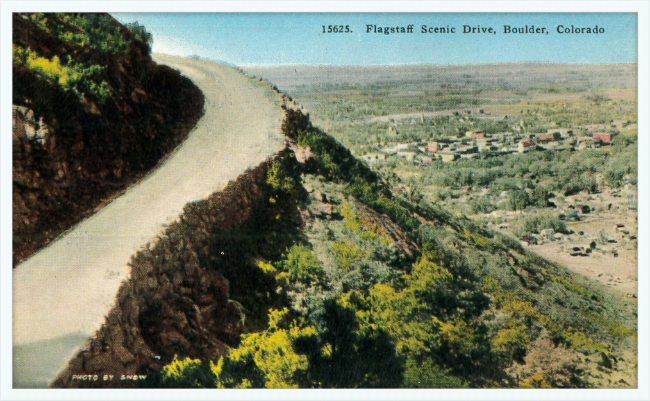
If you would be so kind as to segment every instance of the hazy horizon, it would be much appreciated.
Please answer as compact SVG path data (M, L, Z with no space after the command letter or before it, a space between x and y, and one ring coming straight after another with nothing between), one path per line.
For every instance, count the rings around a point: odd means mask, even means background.
M162 55L178 57L196 58L209 61L227 64L238 67L245 68L259 68L300 67L321 67L334 68L338 67L342 68L351 67L367 68L380 67L403 67L432 66L436 67L469 66L504 65L552 65L575 66L588 66L592 67L597 66L637 65L638 61L630 62L598 63L557 62L549 61L550 62L536 61L506 62L486 62L452 63L443 64L437 63L412 63L390 64L341 64L337 65L325 64L290 63L282 64L254 64L240 65L224 60L195 55L182 56L166 53L157 52L153 51L151 55Z
M112 13L122 23L138 22L153 34L153 52L180 56L197 56L241 66L318 65L453 65L511 63L609 64L637 63L637 14L631 13L346 13ZM602 29L603 33L557 33L560 26L569 30L570 26ZM526 29L545 30L540 33L504 33L505 26ZM375 33L375 29L394 28L409 28L411 33ZM349 28L349 33L324 33L332 24ZM494 31L478 33L463 33L464 26ZM422 25L443 30L437 33L421 33ZM456 33L443 31L456 28Z

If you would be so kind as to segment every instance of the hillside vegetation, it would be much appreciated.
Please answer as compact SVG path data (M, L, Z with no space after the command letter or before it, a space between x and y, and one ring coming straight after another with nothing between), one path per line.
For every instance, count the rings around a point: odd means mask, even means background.
M150 57L151 34L142 26L136 23L123 26L107 14L17 14L13 14L13 257L14 265L59 235L152 168L167 154L177 146L202 114L204 96L191 81L169 67L156 65Z
M139 252L132 260L132 274L118 293L118 306L110 313L104 326L55 382L54 387L105 387L108 383L71 381L71 374L102 374L117 371L138 375L138 380L111 382L109 386L239 388L354 388L358 387L453 388L636 387L636 309L608 289L570 274L566 269L530 253L510 237L486 231L464 217L458 217L428 202L395 195L385 181L335 140L311 124L307 115L288 107L282 132L292 141L290 147L204 201L187 204L184 213L151 248Z
M569 64L505 64L443 66L435 65L250 67L247 71L263 76L278 85L310 112L315 122L388 181L394 190L415 202L431 202L458 216L466 216L488 230L512 236L531 245L526 249L560 264L574 272L624 292L630 303L635 303L638 284L638 181L637 67L636 63L591 65Z

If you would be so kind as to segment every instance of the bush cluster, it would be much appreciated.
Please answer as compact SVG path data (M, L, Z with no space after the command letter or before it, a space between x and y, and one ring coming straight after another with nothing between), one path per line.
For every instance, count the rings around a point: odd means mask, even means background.
M39 28L55 38L83 47L87 46L107 53L126 53L130 48L132 39L128 32L121 28L110 15L103 13L25 13L20 15L29 20ZM128 30L132 32L133 38L147 45L150 51L153 38L144 26L135 22L127 25Z
M22 65L40 77L44 78L60 86L65 90L74 92L78 96L82 97L86 96L98 101L103 102L111 95L111 90L105 78L104 67L97 65L91 65L88 67L84 67L80 64L74 62L69 55L63 64L57 56L53 56L51 60L39 56L31 49L13 45L13 64Z

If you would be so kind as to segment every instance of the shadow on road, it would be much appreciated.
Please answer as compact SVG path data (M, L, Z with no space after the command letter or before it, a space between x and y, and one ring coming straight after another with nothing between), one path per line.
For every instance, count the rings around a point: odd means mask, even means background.
M68 361L89 338L87 335L77 334L70 334L51 339L13 346L13 388L25 389L30 388L47 388L50 382L56 375L66 365Z

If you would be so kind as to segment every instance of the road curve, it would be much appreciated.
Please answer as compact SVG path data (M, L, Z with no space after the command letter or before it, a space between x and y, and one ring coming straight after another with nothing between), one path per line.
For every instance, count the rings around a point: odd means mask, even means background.
M187 202L202 199L220 189L247 169L257 165L284 146L280 128L283 116L278 95L266 84L245 76L234 68L203 60L154 55L156 62L178 69L201 89L205 97L205 113L188 137L157 169L94 215L77 225L63 236L13 269L13 388L45 388L65 366L67 362L100 327L113 304L120 284L130 273L128 262L135 252L163 232L165 225L176 219Z

